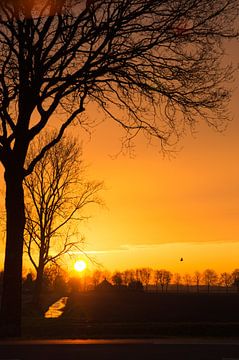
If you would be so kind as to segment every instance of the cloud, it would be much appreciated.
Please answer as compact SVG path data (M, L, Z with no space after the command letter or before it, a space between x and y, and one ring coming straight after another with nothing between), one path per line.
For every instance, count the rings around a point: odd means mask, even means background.
M188 241L182 242L180 241L172 243L173 242L166 242L158 244L124 244L119 247L114 249L94 250L85 251L86 255L109 254L120 253L124 252L128 252L151 250L157 250L161 247L165 246L170 246L174 244L180 245L181 244L185 246L188 244L189 245L193 245L214 244L220 244L231 243L235 243L239 242L239 240L227 239L228 240L222 239L210 239L212 240L202 241Z
M115 249L93 250L87 250L83 251L84 254L89 255L107 254L110 254L117 253L129 250L129 249L123 246ZM71 251L67 253L71 255L83 254L82 253L81 251Z

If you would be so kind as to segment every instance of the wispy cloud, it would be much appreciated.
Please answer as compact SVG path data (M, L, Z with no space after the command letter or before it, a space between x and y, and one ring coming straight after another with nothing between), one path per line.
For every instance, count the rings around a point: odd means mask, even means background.
M129 250L129 249L122 246L123 247L118 247L120 248L105 250L107 249L101 250L89 250L83 251L86 255L90 255L105 254L119 253L120 252ZM72 251L68 253L72 255L74 255L81 254L82 252L80 251Z
M168 242L163 242L165 243L155 244L123 244L116 248L107 249L91 250L87 250L83 251L84 254L89 255L107 255L126 252L144 251L149 250L154 250L156 251L161 248L165 246L172 246L173 244L174 243ZM198 245L215 244L234 243L239 241L237 240L234 241L230 239L224 240L226 239L216 239L214 240L205 241L199 242L200 241L190 242L175 242L174 244L181 245L185 246L188 244L197 246ZM71 251L70 254L73 255L77 255L82 254L82 252L78 251Z

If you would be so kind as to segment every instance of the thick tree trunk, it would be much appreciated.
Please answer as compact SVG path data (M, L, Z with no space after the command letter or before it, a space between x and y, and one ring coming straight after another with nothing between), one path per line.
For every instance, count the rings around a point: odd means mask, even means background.
M6 215L7 219L6 232L6 244L4 270L3 285L1 307L0 330L1 336L10 337L17 337L21 335L21 312L22 300L21 296L22 278L22 266L23 244L23 238L25 223L24 203L23 180L17 169L11 169L13 168L5 170L6 194Z

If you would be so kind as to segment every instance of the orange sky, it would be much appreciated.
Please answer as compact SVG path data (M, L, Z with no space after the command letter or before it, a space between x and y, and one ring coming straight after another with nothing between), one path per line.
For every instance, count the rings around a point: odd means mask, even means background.
M205 125L201 125L197 130L196 139L189 135L178 144L179 151L173 159L163 158L156 147L148 147L142 138L137 138L134 159L122 154L112 160L112 156L120 151L120 130L108 122L101 124L92 136L92 140L84 145L84 158L91 166L89 170L93 178L104 181L106 189L102 194L108 209L100 209L94 212L93 217L84 229L87 242L86 250L108 269L123 269L132 267L149 266L156 268L166 268L174 272L192 272L210 267L218 271L230 271L239 266L239 168L238 164L239 152L239 131L238 106L239 90L235 89L230 107L233 119L225 133L221 134L217 133ZM238 44L234 44L227 48L232 61L238 62L239 57ZM181 256L185 257L183 264L179 260Z
M226 134L222 135L213 133L206 129L201 130L196 139L187 138L184 142L184 147L174 160L164 159L152 149L138 150L135 159L121 156L114 160L107 155L113 153L111 146L104 142L101 149L93 146L95 142L85 147L85 158L92 163L90 170L93 177L104 180L106 189L102 194L106 204L106 209L101 208L94 212L93 217L84 231L88 245L86 249L95 252L94 257L107 267L120 269L139 266L166 267L173 271L178 271L183 267L179 260L182 255L185 260L183 265L186 272L213 266L217 271L230 270L239 266L239 229L238 225L239 215L239 170L237 165L239 156L238 127L235 120L230 126Z
M86 163L90 164L88 171L92 179L103 180L105 184L105 190L101 193L107 207L94 209L91 220L81 230L85 234L88 254L110 270L148 266L155 268L165 268L173 272L191 272L211 267L219 272L232 270L239 267L239 134L238 104L239 90L235 89L230 109L234 118L224 135L216 133L205 125L200 126L195 139L190 134L178 144L179 151L173 159L163 158L157 146L147 146L143 138L136 139L135 157L131 158L122 154L112 160L112 156L119 152L121 145L120 139L121 131L109 122L103 123L95 130L91 140L84 143L84 158ZM239 56L238 45L227 48L231 53L231 59L238 62ZM179 261L180 257L184 258L183 262ZM239 79L237 74L236 87Z

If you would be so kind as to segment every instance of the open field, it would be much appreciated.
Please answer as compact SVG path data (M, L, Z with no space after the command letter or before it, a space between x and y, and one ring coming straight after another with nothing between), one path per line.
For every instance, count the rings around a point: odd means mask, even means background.
M239 336L239 314L238 310L239 294L178 294L122 293L92 293L76 294L70 297L64 313L59 319L47 319L25 316L23 323L23 336L27 338L57 338L61 339L68 338L96 339L105 338L144 338L178 336L211 336L230 337Z
M123 292L111 291L113 292L87 292L70 296L63 317L72 318L83 321L118 322L184 322L239 322L239 313L238 309L239 299L239 294L229 294L181 293L179 294L173 293Z

